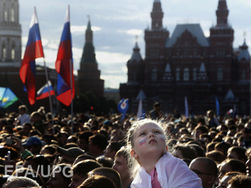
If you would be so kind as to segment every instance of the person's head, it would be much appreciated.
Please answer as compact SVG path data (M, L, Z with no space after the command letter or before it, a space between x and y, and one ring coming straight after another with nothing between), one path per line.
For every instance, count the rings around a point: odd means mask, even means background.
M229 143L225 142L220 142L215 145L215 149L224 153L225 156L227 156L227 152L228 150L231 146Z
M46 154L51 154L51 155L55 154L55 153L57 150L57 146L53 144L49 145L47 145L43 146L40 152L40 154L43 154L41 155Z
M153 108L157 111L161 110L160 109L160 103L159 102L155 102L153 105Z
M35 181L31 179L26 177L21 177L13 176L8 178L6 183L3 186L3 188L19 188L28 187L39 188L39 184Z
M208 128L205 126L199 124L199 125L196 126L193 132L194 138L197 140L199 140L201 134L208 133Z
M207 117L209 118L213 118L214 116L214 111L210 110L208 110L206 114Z
M104 167L110 167L110 169L113 165L113 159L109 157L106 157L102 155L102 156L97 157L96 160Z
M246 150L248 151L246 153L247 157L247 160L245 164L246 164L246 174L249 176L251 176L251 148L250 148Z
M22 114L26 113L27 112L27 108L26 105L20 105L18 108L19 113Z
M231 172L227 172L223 177L219 179L218 186L215 188L227 188L228 184L228 182L232 177L237 175L241 175L242 173L234 171L229 171Z
M50 188L60 187L61 188L68 188L69 184L70 184L72 175L71 166L67 164L58 164L60 165L56 165L52 171L52 172L48 181L47 182L47 187Z
M188 144L188 146L190 146L194 151L195 149L196 156L199 157L205 157L205 152L203 147L198 144Z
M213 160L218 164L219 164L226 159L226 157L223 152L215 150L213 150L211 151L206 153L206 157L207 157Z
M83 131L85 132L81 132L78 136L78 143L79 147L85 150L85 151L89 151L88 150L89 137L93 135L94 134L90 131Z
M32 129L32 125L29 123L24 123L23 126L22 130L22 134L27 136L31 131Z
M35 123L41 120L41 116L39 112L35 111L31 113L30 119L32 123Z
M115 142L110 142L107 146L105 150L104 154L106 157L110 157L110 158L114 159L114 157L116 153L121 147L122 143L121 145L121 142L113 141Z
M246 162L247 158L245 152L246 154L246 149L242 148L244 147L233 146L229 148L227 152L227 157L230 158L240 160L244 162Z
M173 149L172 154L176 157L184 160L185 159L194 160L192 159L196 158L196 154L195 150L190 147L191 146L185 145L176 145Z
M41 149L44 144L44 142L39 138L35 136L32 136L28 138L23 144L23 146L29 150L34 154L39 154Z
M68 133L66 132L60 132L56 135L56 139L57 141L59 146L63 146L67 143Z
M131 155L136 159L141 166L144 166L144 164L149 162L149 161L153 162L151 161L157 162L162 155L167 151L166 141L166 137L164 133L163 129L159 123L153 120L147 119L143 119L145 120L135 121L132 126L129 130L128 132L127 143L128 147L131 151Z
M244 173L246 172L246 168L245 163L239 160L233 159L227 159L223 161L219 166L219 178L220 178L226 174L227 172L231 171L235 171L239 172Z
M209 152L213 150L214 150L215 146L218 142L211 142L207 144L206 147L206 151Z
M73 166L72 168L73 174L70 185L68 186L71 188L75 188L79 186L88 176L88 172L96 168L101 167L101 166L97 161L93 160L83 160L85 161L81 161Z
M112 168L116 170L120 175L122 183L123 184L128 182L126 181L130 181L131 177L131 169L130 169L132 165L130 159L130 155L126 148L124 147L122 147L116 154L115 156L114 163Z
M238 175L233 177L229 180L228 185L228 187L226 188L250 188L251 182L251 177L244 175Z
M108 143L107 144L107 139L104 135L100 134L96 134L94 135L89 137L89 141L88 150L89 153L96 157L103 154L103 152L105 149Z
M88 160L86 159L96 160L95 157L86 153L79 155L74 161L72 165L74 165L81 161Z
M97 175L104 176L110 178L112 181L113 179L114 185L115 183L115 188L121 188L121 181L119 173L115 170L111 168L104 167L100 167L98 168L97 168L93 170L88 173L88 177L93 177L91 176Z
M189 168L193 171L201 178L203 186L203 188L211 188L216 182L218 174L218 170L215 162L212 160L206 157L199 157L192 160L189 166Z
M61 162L69 163L72 164L76 158L80 155L85 153L81 148L77 147L71 147L67 149L61 148L63 147L58 147L57 150L62 157L62 161Z
M107 187L112 188L116 188L115 184L114 183L111 179L105 176L95 175L91 177L90 177L83 182L78 188L103 188Z
M37 182L40 186L44 186L44 182L41 176L41 175L31 168L17 168L12 174L12 176L19 177L26 177L31 179Z

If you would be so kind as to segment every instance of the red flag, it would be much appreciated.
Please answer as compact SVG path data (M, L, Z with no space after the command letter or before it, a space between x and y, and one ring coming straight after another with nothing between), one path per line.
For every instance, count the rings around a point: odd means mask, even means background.
M68 107L71 103L74 97L75 93L74 79L73 70L72 49L71 35L70 28L70 17L69 8L68 6L67 13L66 22L65 22L61 39L59 46L57 57L55 65L57 73L58 73L57 88L57 99L62 103Z
M43 49L40 34L37 15L35 7L34 8L34 14L33 14L30 26L29 34L25 52L24 55L19 73L21 81L24 84L27 91L29 103L32 105L35 103L36 97L36 87L35 78L36 66L35 62L36 58L44 57Z

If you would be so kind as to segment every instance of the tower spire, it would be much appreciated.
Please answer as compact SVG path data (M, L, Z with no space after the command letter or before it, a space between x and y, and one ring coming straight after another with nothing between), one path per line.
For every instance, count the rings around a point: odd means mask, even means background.
M91 28L91 24L90 17L91 16L87 15L88 18L88 22L86 30L86 42L88 43L92 43L93 41L93 32Z
M153 4L152 13L151 11L152 25L152 30L155 30L162 29L163 25L162 26L162 21L164 13L163 13L160 0L154 0Z
M218 5L218 7L216 11L217 21L217 26L229 25L228 24L228 19L229 11L228 9L226 0L219 0Z
M85 39L86 39L83 52L80 65L80 69L82 68L84 63L95 63L96 65L97 61L96 63L96 58L95 51L93 43L93 32L91 28L91 24L90 17L88 14L88 21L85 35Z

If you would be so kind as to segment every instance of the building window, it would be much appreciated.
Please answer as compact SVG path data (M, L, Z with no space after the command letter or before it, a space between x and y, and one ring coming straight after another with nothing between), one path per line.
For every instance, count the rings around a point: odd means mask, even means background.
M2 51L2 60L5 60L6 58L7 53L6 48L7 47L3 46Z
M246 80L246 71L244 69L241 73L241 80Z
M13 47L11 51L11 59L14 60L15 60L15 48Z
M151 56L154 57L159 57L159 50L154 48L155 49L151 49L150 52Z
M218 68L217 73L217 79L218 81L222 81L223 79L223 72L222 68Z
M136 81L137 77L137 74L135 73L133 73L133 81Z
M180 79L180 68L176 68L176 81L179 81Z
M13 7L12 6L11 10L10 14L11 12L10 16L10 20L11 22L15 22L15 12Z
M196 68L193 68L193 80L196 81L197 79L197 72Z
M155 67L152 71L152 81L156 81L157 79L157 69Z
M4 10L4 21L7 22L8 20L8 14L7 10Z
M224 57L225 55L225 49L219 48L221 49L217 49L216 54L216 56L220 57Z
M189 81L189 68L185 68L183 74L183 80L185 81Z

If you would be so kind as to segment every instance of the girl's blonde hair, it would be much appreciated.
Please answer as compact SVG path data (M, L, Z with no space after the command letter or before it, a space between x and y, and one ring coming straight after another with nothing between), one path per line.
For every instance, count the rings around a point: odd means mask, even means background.
M137 120L133 122L132 121L132 126L130 128L127 133L127 141L126 139L127 144L126 148L128 153L132 150L133 146L135 132L141 127L147 124L154 124L158 126L162 132L165 137L165 142L167 139L166 134L165 134L162 123L151 119L144 119L142 120ZM132 177L135 177L140 166L138 162L132 157L130 156L131 157L130 161L131 165L131 171Z
M133 147L134 135L136 131L137 130L141 127L147 124L154 124L158 126L161 130L163 134L165 137L165 142L167 139L166 134L165 134L162 123L151 119L144 119L142 120L134 121L131 126L127 133L127 149L130 151Z

